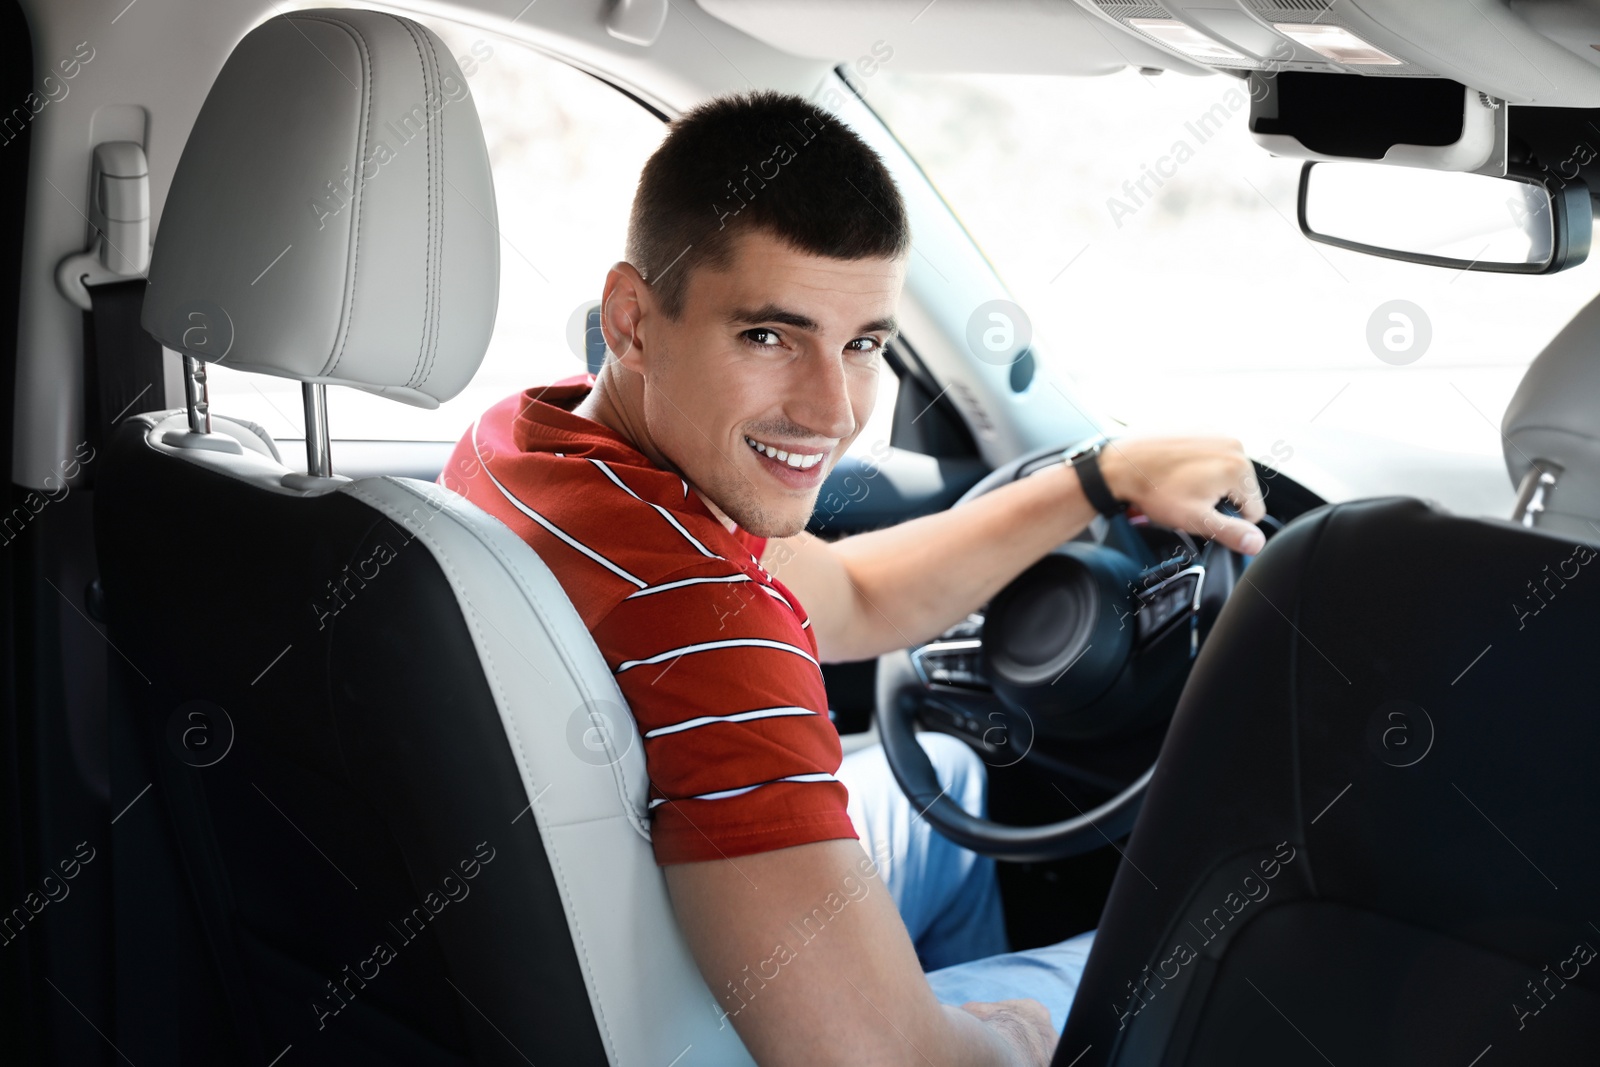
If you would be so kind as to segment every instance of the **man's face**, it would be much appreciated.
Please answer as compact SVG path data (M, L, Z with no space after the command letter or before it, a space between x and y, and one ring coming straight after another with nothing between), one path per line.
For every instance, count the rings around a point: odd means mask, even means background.
M884 343L895 333L894 317L904 277L905 259L838 260L799 252L769 234L754 230L735 239L728 269L697 268L688 281L682 315L673 322L647 299L640 329L645 340L643 411L651 444L699 493L745 529L759 536L787 537L804 530L824 477L860 432L875 403Z

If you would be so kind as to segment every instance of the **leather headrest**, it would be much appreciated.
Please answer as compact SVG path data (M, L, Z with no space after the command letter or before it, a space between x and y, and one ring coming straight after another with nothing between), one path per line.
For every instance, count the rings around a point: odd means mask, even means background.
M1600 535L1600 301L1599 297L1585 306L1530 365L1504 415L1502 426L1504 454L1513 483L1517 485L1536 462L1545 471L1553 464L1562 468L1537 525L1592 540Z
M460 68L436 35L412 20L374 11L320 8L273 17L244 37L220 71L189 136L161 216L142 319L144 328L167 347L233 368L300 380L353 386L429 409L463 390L483 358L493 327L498 295L498 230L491 171L479 119Z

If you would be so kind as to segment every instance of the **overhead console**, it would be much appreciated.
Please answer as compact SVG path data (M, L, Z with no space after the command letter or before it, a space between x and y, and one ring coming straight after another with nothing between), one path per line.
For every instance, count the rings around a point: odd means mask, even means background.
M1360 73L1405 77L1437 77L1439 73L1414 59L1415 49L1403 47L1406 43L1367 20L1348 2L1319 0L1167 0L1161 4L1138 0L1078 0L1084 6L1179 55L1217 69Z
M1600 104L1600 8L1545 0L1279 0L1076 0L1077 5L1176 57L1220 71L1348 74L1387 79L1443 79L1458 82L1493 98L1519 104L1592 108Z

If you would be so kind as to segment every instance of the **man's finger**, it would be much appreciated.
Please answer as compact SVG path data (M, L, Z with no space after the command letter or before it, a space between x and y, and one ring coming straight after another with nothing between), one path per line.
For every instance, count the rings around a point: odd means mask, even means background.
M1265 543L1265 536L1255 525L1243 518L1235 518L1213 511L1206 521L1207 534L1233 551L1246 555L1258 554Z
M1256 477L1253 466L1247 461L1243 467L1239 480L1229 494L1243 518L1252 524L1258 522L1265 517L1264 497Z

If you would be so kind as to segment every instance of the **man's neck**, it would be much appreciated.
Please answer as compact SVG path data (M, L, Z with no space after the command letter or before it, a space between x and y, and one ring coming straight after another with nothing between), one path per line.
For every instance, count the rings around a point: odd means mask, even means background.
M603 367L588 395L571 410L573 414L607 427L620 436L659 468L683 475L659 453L649 441L646 433L634 431L635 422L642 428L643 420L636 407L632 408L625 402L619 402L621 386L610 373L611 366ZM690 488L719 522L731 532L737 524L691 483Z
M628 424L628 420L618 408L611 395L614 385L609 374L609 368L602 368L591 390L572 410L573 414L605 426L621 436L635 448L644 451Z

